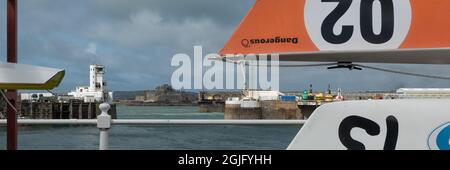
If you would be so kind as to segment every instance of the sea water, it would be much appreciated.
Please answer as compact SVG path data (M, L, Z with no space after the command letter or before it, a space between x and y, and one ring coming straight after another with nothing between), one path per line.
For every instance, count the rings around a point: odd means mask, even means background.
M296 125L187 125L151 125L113 125L110 130L109 143L110 149L121 150L281 150L286 149L301 127ZM99 141L99 131L95 126L51 125L36 125L32 126L24 126L20 127L19 136L19 149L28 150L94 150L98 149ZM175 107L117 106L118 119L224 119L224 113L199 113L197 107ZM0 127L0 149L6 149L6 127Z

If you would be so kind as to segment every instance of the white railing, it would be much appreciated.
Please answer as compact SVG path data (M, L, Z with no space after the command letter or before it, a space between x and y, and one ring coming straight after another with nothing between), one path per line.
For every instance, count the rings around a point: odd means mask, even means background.
M100 135L99 150L108 150L108 139L109 137L108 132L112 124L119 125L302 125L306 123L306 120L206 120L193 120L189 119L171 120L149 119L112 119L107 113L110 108L109 104L101 104L100 107L102 114L97 117L97 120L94 119L90 120L70 119L68 120L41 120L19 119L17 124L26 125L93 125L91 126L97 125L100 131ZM0 120L0 125L5 125L7 124L6 120Z
M200 120L184 119L169 120L165 119L117 119L115 120L111 120L111 124L118 125L295 125L304 124L305 120L230 120L204 119ZM18 120L18 124L25 125L93 125L91 126L97 125L97 119L87 120L80 120L76 119L64 120L57 120L25 119L21 119L23 120ZM6 120L0 120L0 125L6 125Z

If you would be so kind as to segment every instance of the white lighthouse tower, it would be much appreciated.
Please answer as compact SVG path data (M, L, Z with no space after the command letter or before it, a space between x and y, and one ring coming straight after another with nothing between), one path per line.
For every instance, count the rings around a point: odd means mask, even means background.
M106 90L105 88L106 84L103 80L103 77L105 73L104 66L98 65L90 65L90 82L89 91L92 92L104 91Z
M88 87L86 86L77 87L75 91L68 94L70 96L72 96L77 99L82 100L85 102L112 102L113 96L112 92L108 92L107 88L107 84L105 80L104 82L105 67L101 65L90 65L90 73L89 77L90 81L90 85Z

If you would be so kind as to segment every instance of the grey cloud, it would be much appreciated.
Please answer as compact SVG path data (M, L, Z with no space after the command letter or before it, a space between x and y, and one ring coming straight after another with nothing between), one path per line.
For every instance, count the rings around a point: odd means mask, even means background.
M187 1L153 0L81 0L77 1L67 0L35 0L31 1L21 1L19 11L20 63L34 64L52 67L61 67L67 69L67 76L60 90L70 90L76 85L86 82L88 64L99 63L108 66L109 80L117 83L109 83L114 89L139 88L150 88L162 82L168 82L172 69L170 63L171 56L179 52L192 53L192 45L205 45L205 51L215 52L221 47L235 26L246 12L252 2L243 2L239 0L216 1L194 0ZM87 54L86 49L91 42L98 45L98 55ZM4 8L5 0L1 0L0 8ZM4 14L0 14L1 20L4 24ZM5 50L4 43L0 47ZM1 27L0 32L6 32Z
M195 45L208 44L214 46L218 49L224 44L217 40L224 40L226 37L225 33L229 32L229 31L220 27L210 19L187 19L183 21L177 22L168 21L164 22L162 17L158 13L147 10L143 10L130 14L130 18L127 20L115 22L116 23L101 22L94 26L94 30L88 34L94 39L104 40L116 43L121 46L131 48L144 48L154 46L160 46L171 47L176 49L181 47L185 49L189 48Z
M169 20L182 21L188 19L209 18L221 24L220 26L230 27L230 25L235 25L239 23L239 18L248 11L248 8L255 2L251 0L132 0L128 1L120 0L94 0L90 2L95 6L95 13L99 13L103 17L111 17L126 19L128 14L143 10L150 10L159 13L164 19Z
M221 48L247 11L254 2L253 0L76 0L29 0L20 2L20 35L20 62L45 66L63 68L67 69L67 75L59 91L71 90L75 86L87 83L88 65L94 63L105 64L108 68L107 76L112 90L147 89L162 83L169 83L170 77L174 68L170 67L171 57L177 53L187 53L192 56L192 45L204 45L204 53L216 52ZM330 71L325 68L281 69L281 87L285 90L304 90L312 82L318 90L326 90L328 84L348 90L390 90L400 87L448 87L448 81L437 80L397 75L368 70L358 71L336 70ZM376 64L375 66L405 71L438 75L450 75L450 70L449 66L429 65L392 65ZM0 10L0 56L6 55L6 49L5 10ZM91 43L97 44L97 53L93 54L85 51ZM5 9L5 0L0 0L0 9Z

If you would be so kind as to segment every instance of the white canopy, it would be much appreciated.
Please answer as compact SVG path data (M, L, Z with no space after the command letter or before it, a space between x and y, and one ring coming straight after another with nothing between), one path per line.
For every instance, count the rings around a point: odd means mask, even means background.
M61 69L48 68L28 65L8 63L0 63L0 89L52 89L58 86L65 75L65 71Z

